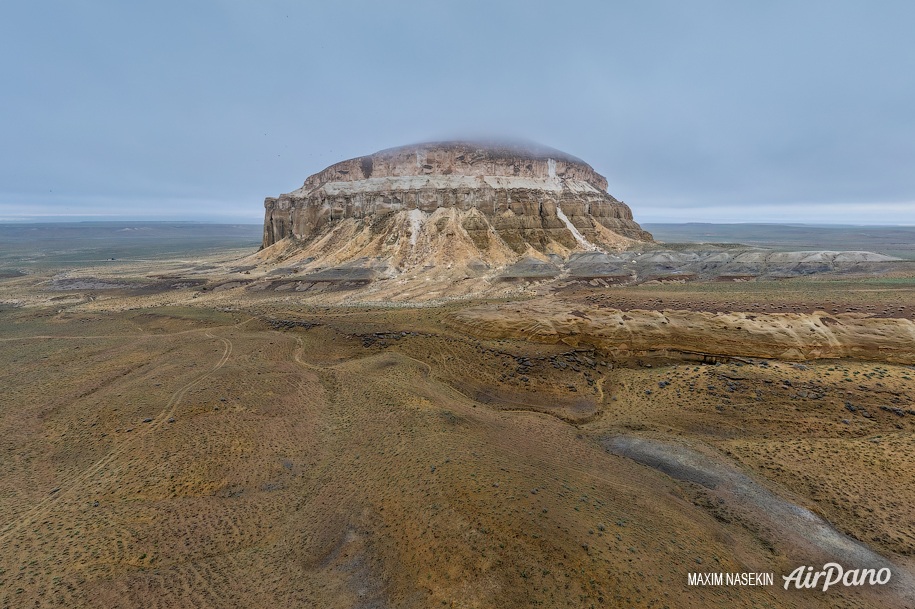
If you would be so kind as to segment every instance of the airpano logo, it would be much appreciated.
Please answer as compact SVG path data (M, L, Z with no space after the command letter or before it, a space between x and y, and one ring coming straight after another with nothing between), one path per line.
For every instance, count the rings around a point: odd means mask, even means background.
M788 575L783 575L784 589L819 589L824 592L836 586L874 586L888 584L892 577L892 572L888 567L878 568L846 569L838 563L831 562L823 565L822 570L816 571L810 566L799 566ZM759 573L749 572L725 573L721 572L708 572L704 573L687 573L687 586L774 586L774 574L763 572Z
M820 586L822 591L827 591L830 587L840 584L847 587L870 585L886 585L890 580L893 574L889 568L871 569L870 568L845 570L840 564L831 562L824 564L822 570L814 571L812 566L800 566L786 576L782 576L784 580L784 589L789 589L793 584L796 589L814 589Z

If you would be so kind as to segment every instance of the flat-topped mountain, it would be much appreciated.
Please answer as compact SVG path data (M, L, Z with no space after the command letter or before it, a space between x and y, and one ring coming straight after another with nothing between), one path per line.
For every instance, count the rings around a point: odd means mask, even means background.
M622 249L634 242L651 241L651 236L636 223L628 206L607 193L607 180L584 161L547 147L467 142L439 142L399 147L337 163L308 178L300 189L265 201L264 248L290 237L307 249L321 243L317 256L336 254L339 261L363 257L391 259L398 269L428 258L431 243L443 238L461 243L453 253L460 259L475 258L487 263L513 262L520 256L557 254L563 257L574 251ZM422 254L419 259L410 255L416 250Z
M653 281L745 281L760 278L786 278L825 273L887 273L894 258L866 252L803 251L779 252L734 244L660 244L634 220L630 207L607 192L607 179L582 160L555 149L534 145L455 141L411 145L339 162L307 178L300 189L266 200L262 249L245 262L263 274L250 288L257 290L306 292L330 298L351 299L355 289L367 301L424 301L500 294L572 282L589 283L594 287Z

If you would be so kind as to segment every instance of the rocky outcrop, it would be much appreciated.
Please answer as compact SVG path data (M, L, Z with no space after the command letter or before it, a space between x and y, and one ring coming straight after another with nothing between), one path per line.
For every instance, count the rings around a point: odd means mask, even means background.
M489 339L517 338L546 343L561 343L598 349L614 357L623 358L646 355L686 354L715 357L741 356L799 361L818 359L851 358L915 365L915 323L907 319L870 317L863 314L844 314L830 315L824 312L808 314L784 314L714 313L697 311L667 310L662 311L598 309L581 310L568 303L550 299L507 305L486 305L463 310L448 317L451 324L473 335Z
M537 269L537 276L550 277L561 276L577 280L597 280L605 284L640 283L651 281L742 281L791 278L815 275L844 275L855 274L876 276L898 270L915 267L912 263L888 256L871 252L802 251L796 252L777 252L733 246L727 250L704 249L700 246L692 250L667 250L660 244L653 244L650 248L613 252L594 251L575 253L553 266L542 262ZM502 270L502 277L528 277L528 266L520 263Z
M651 236L634 221L629 207L607 193L607 180L583 161L556 150L533 146L515 146L457 142L423 144L392 149L338 163L308 178L300 189L265 201L264 248L290 237L300 241L312 241L329 233L337 223L351 221L372 227L373 232L385 231L384 217L395 214L412 226L409 238L414 244L426 218L443 208L454 208L461 230L484 255L494 238L520 256L532 250L543 254L619 248L630 241L651 241Z

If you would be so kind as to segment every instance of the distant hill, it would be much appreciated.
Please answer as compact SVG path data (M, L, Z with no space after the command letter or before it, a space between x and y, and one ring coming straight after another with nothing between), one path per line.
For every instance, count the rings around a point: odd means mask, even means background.
M199 223L195 222L73 222L69 223L0 223L0 267L43 266L92 264L111 259L162 258L193 255L215 250L242 248L258 249L263 229L260 225Z
M915 260L915 227L905 226L835 226L788 224L763 224L663 223L643 223L643 227L654 235L656 240L667 243L739 243L788 251L807 250L868 251L911 260Z

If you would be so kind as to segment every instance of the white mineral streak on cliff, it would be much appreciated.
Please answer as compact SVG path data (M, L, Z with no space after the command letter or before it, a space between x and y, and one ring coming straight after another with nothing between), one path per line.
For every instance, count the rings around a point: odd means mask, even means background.
M599 190L586 182L578 180L570 180L563 182L556 180L506 176L484 176L435 175L431 176L403 176L366 179L362 180L330 182L319 187L326 196L343 196L361 193L378 193L404 191L413 191L422 189L451 190L487 187L497 190L535 190L559 193L565 188L579 194L587 193L600 194ZM289 194L305 197L311 195L317 188L307 190L303 187Z
M417 241L418 236L423 224L426 219L426 214L418 209L413 209L408 212L408 216L410 221L411 230L410 241L410 246L415 246Z
M589 242L578 230L571 222L562 210L561 207L557 205L556 210L557 215L561 221L565 224L567 228L581 245L583 248L593 251L600 251L600 248Z

